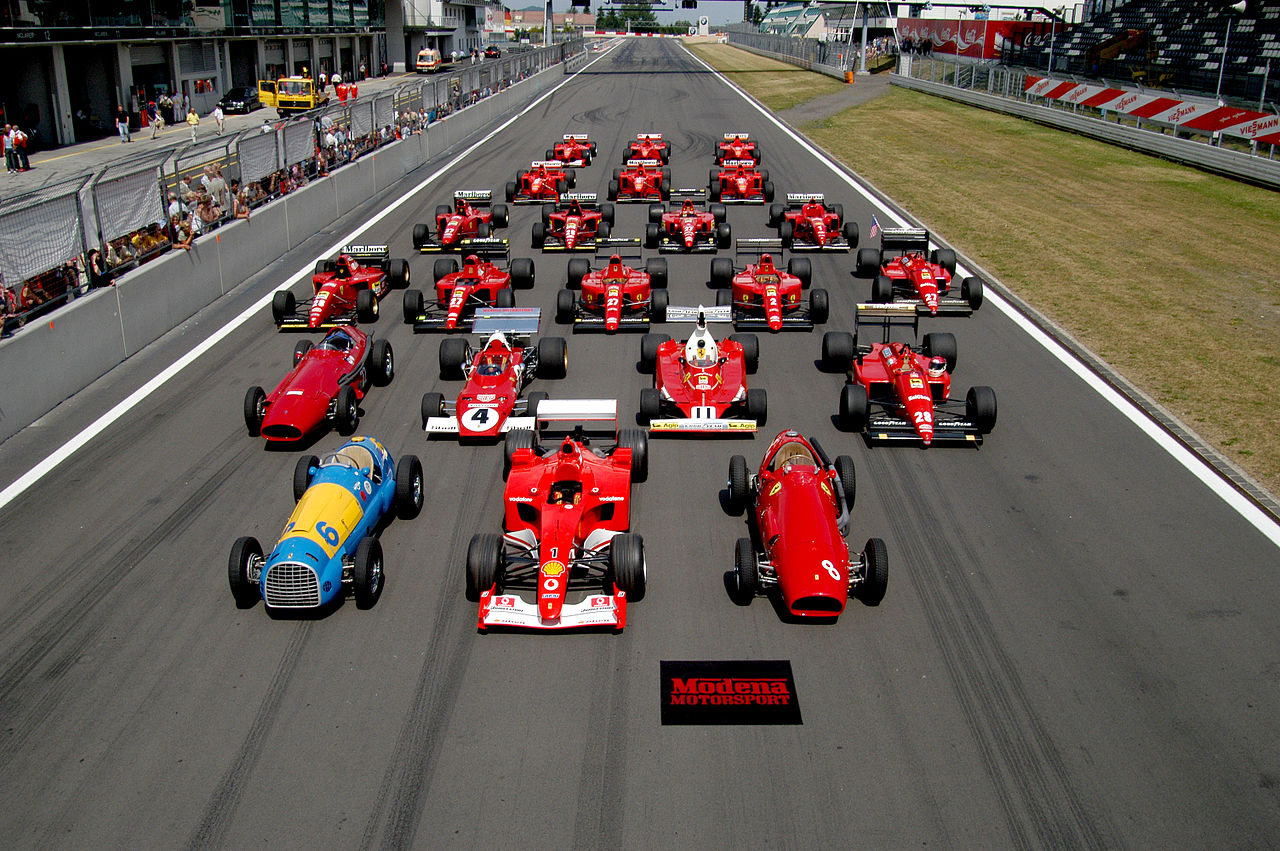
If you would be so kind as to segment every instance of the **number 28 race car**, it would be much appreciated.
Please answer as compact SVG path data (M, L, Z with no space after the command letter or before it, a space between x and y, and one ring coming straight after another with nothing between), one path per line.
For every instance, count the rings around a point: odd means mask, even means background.
M359 435L322 459L309 455L298 460L292 487L297 504L273 550L264 555L257 538L243 537L234 542L229 559L229 583L238 607L249 608L262 598L269 609L312 609L326 606L351 590L360 609L375 605L383 589L383 556L377 534L384 517L394 511L402 519L416 518L423 504L423 471L417 456L404 455L395 463L383 445L373 438Z
M647 437L639 429L621 429L613 446L601 449L587 437L587 428L616 427L616 400L545 401L538 414L539 431L520 430L508 432L503 534L477 534L472 538L467 555L466 578L467 599L479 603L478 629L497 626L545 630L601 627L619 630L625 628L628 603L642 600L646 589L646 565L642 537L630 533L631 484L647 477ZM580 424L557 443L543 440L547 435L544 429L571 420Z
M466 256L461 270L454 258L437 258L434 265L435 292L429 303L421 291L410 289L404 293L403 309L405 321L412 324L415 333L434 331L449 332L470 329L475 309L485 307L509 308L515 305L514 288L532 288L534 281L534 264L531 258L517 258L510 262L510 271L501 268L488 258L505 258L510 255L504 240L487 247L481 239L472 244L477 253Z
M291 290L283 289L274 294L272 304L272 318L280 330L314 330L331 328L341 324L371 323L377 320L379 300L393 287L404 287L410 283L410 270L406 260L388 258L389 251L387 245L349 245L343 247L336 259L317 262L312 279L314 297L298 302Z
M491 238L493 228L508 226L509 212L505 204L491 205L492 192L485 190L459 190L454 193L454 209L450 209L448 205L437 205L435 212L435 232L426 224L418 224L414 226L412 238L415 250L426 253L471 251L471 240Z
M980 307L984 296L983 281L977 277L966 277L959 285L958 299L952 288L956 259L954 251L946 248L935 249L928 257L929 232L922 228L884 228L882 232L880 249L865 248L858 251L856 273L860 277L873 277L870 301L876 303L904 303L913 305L921 315L967 316Z
M776 593L788 613L802 619L834 621L844 610L846 598L854 596L870 607L880 604L886 591L888 566L886 544L879 538L869 539L862 553L851 553L845 540L856 487L853 459L839 455L833 465L816 440L810 441L792 429L780 433L770 444L755 475L749 475L744 456L732 455L729 468L729 509L737 515L750 508L748 521L754 535L737 540L734 577L740 603L746 604L759 594Z
M567 287L557 293L556 322L563 324L573 323L574 331L590 331L647 330L652 322L666 322L667 298L667 262L665 258L648 258L643 271L625 264L623 255L612 254L601 269L592 270L586 258L572 258L567 266ZM638 264L639 256L624 258ZM581 298L575 296L574 289L581 290Z

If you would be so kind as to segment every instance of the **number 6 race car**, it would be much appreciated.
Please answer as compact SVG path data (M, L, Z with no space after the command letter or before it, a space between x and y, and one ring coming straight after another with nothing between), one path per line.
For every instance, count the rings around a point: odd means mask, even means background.
M545 202L558 203L562 192L573 188L575 183L575 172L571 169L565 169L562 163L553 160L533 161L529 170L519 170L516 174L516 180L506 184L505 191L506 200L511 203L524 204Z
M603 451L593 446L581 425L557 444L545 445L540 439L546 433L523 430L508 432L504 522L504 534L476 534L469 544L466 569L466 599L479 603L478 629L500 626L545 630L597 627L625 628L628 603L644 598L647 572L642 537L629 533L631 484L647 477L647 437L639 429L621 429L614 446ZM575 420L598 429L604 423L616 429L616 400L577 400L543 403L538 415L539 426Z
M275 547L265 556L256 537L240 537L232 547L228 568L230 587L238 608L249 608L262 598L268 609L320 608L351 590L360 609L375 605L383 589L383 556L377 534L384 517L394 510L401 519L415 518L423 506L423 471L417 456L405 455L395 464L386 449L376 439L360 435L321 460L311 455L298 460L292 489L297 504Z
M312 277L314 297L298 302L291 290L283 289L274 294L272 304L272 318L280 330L314 330L331 328L341 324L371 323L377 320L379 300L393 287L404 287L410 283L410 270L406 260L389 258L387 245L349 245L342 248L337 258L318 262Z
M732 456L729 467L728 506L735 515L750 507L749 522L753 535L737 540L734 577L739 602L746 605L758 594L776 593L789 613L798 618L834 620L843 612L846 598L854 596L870 607L880 604L887 589L887 550L881 538L870 538L861 554L851 554L845 539L857 482L851 457L842 455L832 464L817 441L809 441L792 429L780 433L769 446L755 476L749 476L746 460L741 454Z

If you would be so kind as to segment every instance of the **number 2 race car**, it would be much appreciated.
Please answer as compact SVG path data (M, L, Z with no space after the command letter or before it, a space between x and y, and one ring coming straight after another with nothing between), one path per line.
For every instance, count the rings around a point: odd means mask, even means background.
M859 232L856 222L843 220L843 206L836 203L827 208L823 194L797 194L787 193L787 204L774 204L770 206L769 225L777 228L783 248L795 251L849 251L858 244Z
M807 305L802 299L802 290L808 287L811 279L811 265L808 258L790 258L785 273L776 267L769 253L762 253L757 263L749 263L739 272L730 258L712 258L709 281L717 290L717 306L732 306L735 329L766 328L771 331L788 330L811 330L815 325L826 323L829 313L828 295L826 289L816 288L810 292ZM777 242L765 240L738 240L738 255L758 253L753 243Z
M450 209L448 205L437 205L435 212L435 232L426 224L418 224L414 226L412 239L415 250L425 253L472 251L471 240L491 238L493 228L505 228L509 222L509 211L505 204L491 205L492 193L487 190L459 190L454 193L454 209Z
M642 600L646 590L646 565L642 537L629 533L631 485L647 476L647 437L640 429L621 429L614 447L602 450L593 445L581 425L557 444L543 445L544 433L525 430L508 432L503 534L476 534L472 539L467 554L466 591L468 600L479 603L478 629L500 626L544 630L590 627L625 628L628 603ZM597 428L603 423L616 427L616 400L578 400L544 403L538 414L539 427L577 419Z
M275 547L266 555L255 537L240 537L231 548L228 569L230 587L238 608L250 608L261 598L269 609L315 609L329 604L351 590L360 609L373 607L382 592L384 573L382 549L377 536L384 517L394 511L402 519L416 518L423 504L423 470L417 456L405 455L396 463L376 439L358 435L321 460L311 455L298 460L292 488L297 504Z
M714 168L709 171L708 197L711 202L736 203L771 203L776 195L773 183L769 181L769 173L767 169L757 169L756 164L749 160L725 160L722 168Z
M633 159L626 162L627 169L615 169L613 177L609 182L607 195L610 201L626 202L667 201L671 194L671 174L669 169L662 168L659 159Z
M564 168L562 163L552 160L533 162L529 170L521 170L516 172L516 180L507 183L505 189L506 201L517 204L523 204L547 202L558 203L563 192L574 187L575 181L575 174L573 170Z
M732 234L731 225L726 221L727 212L723 204L711 204L706 211L698 209L690 198L685 198L679 209L673 207L669 212L660 204L650 204L645 234L645 247L666 252L712 252L731 246Z
M926 315L967 316L980 307L984 293L982 279L975 277L967 277L960 283L958 299L954 296L951 286L956 266L956 258L953 249L938 248L927 257L929 235L927 230L912 228L885 228L882 232L881 249L865 248L858 251L856 273L860 277L873 277L870 302L879 303L907 303L915 305L918 312Z
M405 321L412 324L414 332L467 330L471 327L474 311L481 307L509 308L515 305L514 288L531 288L534 283L534 264L531 258L517 258L510 262L510 270L504 270L486 258L510 256L504 243L487 248L475 244L478 253L467 256L461 269L453 258L438 258L434 263L435 294L429 304L420 290L405 290L403 307Z
M465 378L466 384L454 402L447 402L441 392L424 393L421 405L423 428L430 435L442 433L458 434L462 439L495 439L510 428L530 428L538 403L547 397L543 392L530 393L527 398L520 398L520 393L535 376L545 379L563 378L567 370L567 348L565 340L559 337L541 338L535 348L528 341L538 328L540 312L537 308L514 308L503 310L482 309L476 312L473 329L476 333L490 335L477 351L465 338L455 337L442 340L439 352L441 380ZM513 414L522 418L512 421Z
M567 288L557 292L556 323L573 324L575 330L602 330L608 332L623 330L647 330L652 322L666 321L667 302L667 261L663 258L648 258L643 271L624 264L624 259L619 253L609 256L603 268L593 271L585 258L574 258L569 261L567 271ZM581 299L575 297L573 289L581 289ZM627 260L639 261L639 256Z
M750 434L766 423L767 399L764 388L747 388L746 375L755 373L758 362L759 342L754 334L733 335L717 343L706 328L707 321L731 321L729 308L679 307L668 308L668 321L697 320L696 328L685 343L673 341L665 334L647 334L641 341L641 370L654 375L655 387L640 389L640 419L654 432L668 433L679 432L727 434ZM672 411L676 413L675 417L662 415Z
M547 149L545 159L558 161L565 165L572 166L589 166L597 148L596 144L590 140L588 134L565 134L560 142L556 143L554 149Z
M280 330L319 330L356 322L371 323L377 320L380 299L393 287L404 287L410 283L410 270L406 260L389 258L387 245L349 245L343 247L337 258L318 262L312 277L313 297L299 302L288 288L276 292L272 298L272 318Z
M811 442L792 429L780 433L769 446L755 476L749 476L745 457L734 454L729 465L729 509L738 515L748 508L752 536L737 540L734 577L739 603L748 604L756 595L776 593L788 613L801 619L834 620L843 612L847 597L855 597L870 607L880 604L887 589L887 550L881 538L870 538L861 553L851 553L845 540L856 487L853 459L839 455L833 465L815 439Z
M971 387L963 403L950 399L951 375L958 359L954 335L947 333L924 334L920 353L904 342L888 342L890 324L896 321L915 322L915 305L857 304L855 329L867 319L881 319L885 328L884 342L859 347L855 334L829 331L823 338L821 364L826 371L848 370L847 382L840 395L838 423L843 430L866 433L871 440L920 441L926 447L935 442L950 441L978 443L994 428L997 412L995 391L987 386Z
M638 133L636 139L630 142L623 156L623 162L633 159L657 159L663 164L668 163L670 154L669 146L661 133Z
M334 328L316 347L308 340L300 341L294 350L294 367L268 396L260 386L249 387L244 400L244 417L250 436L263 436L269 442L299 441L327 420L334 421L341 435L353 434L359 421L359 405L371 384L386 386L394 376L394 355L387 339L375 339L356 328Z

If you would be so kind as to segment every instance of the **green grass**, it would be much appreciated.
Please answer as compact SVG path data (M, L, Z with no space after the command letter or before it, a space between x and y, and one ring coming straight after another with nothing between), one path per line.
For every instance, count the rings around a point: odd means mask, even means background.
M689 49L732 81L751 93L755 98L775 112L784 111L816 97L845 89L847 84L834 78L801 69L795 66L760 56L724 44L693 44Z

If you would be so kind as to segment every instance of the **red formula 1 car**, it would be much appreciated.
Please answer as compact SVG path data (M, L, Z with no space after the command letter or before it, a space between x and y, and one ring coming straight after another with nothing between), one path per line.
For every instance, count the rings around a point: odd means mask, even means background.
M341 435L350 435L356 430L359 419L359 405L371 384L387 385L395 374L392 348L386 339L376 339L353 327L334 328L314 348L310 340L300 341L294 351L294 367L268 396L260 386L249 387L244 400L244 417L250 436L263 436L269 443L298 441L318 428L326 421L333 421Z
M529 343L539 324L539 310L535 308L478 309L472 328L478 334L489 335L476 350L465 338L453 337L442 340L439 352L441 380L466 379L466 384L453 402L448 402L439 391L423 394L421 411L424 430L430 435L443 433L456 434L465 439L495 439L512 428L532 428L531 417L547 394L533 391L524 399L519 395L534 378L551 379L563 378L567 370L567 348L565 340L559 337L544 337L534 346Z
M728 484L729 508L736 514L748 509L752 536L737 540L734 576L739 601L746 604L759 594L776 594L788 613L796 618L833 620L843 612L846 599L853 596L870 607L881 603L887 588L887 550L881 538L870 538L861 553L851 553L845 540L856 487L853 459L839 455L833 465L816 440L808 440L793 429L781 432L770 444L755 476L750 476L744 456L731 457Z
M725 160L722 168L714 168L709 171L708 196L712 202L735 203L765 203L773 201L775 194L774 185L769 180L769 173L767 169L758 169L754 163L748 160Z
M641 341L641 370L654 375L654 388L642 388L640 398L640 418L653 432L730 434L753 433L766 423L767 399L764 388L747 388L747 375L756 373L759 345L755 334L733 335L718 343L707 330L706 321L731 321L728 308L699 308L669 307L668 321L692 319L698 324L686 342L674 341L664 334L647 334Z
M779 237L784 248L795 251L848 251L857 245L859 238L858 223L844 220L843 207L839 204L826 205L824 196L820 194L801 194L787 193L786 204L772 204L769 213L769 225L778 229Z
M545 202L558 203L562 193L574 187L576 179L574 170L565 168L561 162L550 160L533 162L528 170L516 171L516 180L506 183L505 196L508 202L519 204L540 203Z
M872 277L873 281L870 301L876 303L905 303L915 305L918 312L926 315L967 316L980 307L984 294L983 281L976 277L967 277L960 283L958 297L952 287L956 264L955 251L945 248L936 249L929 254L929 235L927 229L907 228L884 228L882 232L881 249L865 248L858 251L856 273L858 277Z
M567 166L589 166L596 153L597 147L595 143L590 140L588 134L565 134L560 142L556 143L554 149L547 149L545 159L558 161Z
M716 164L723 164L727 160L747 160L757 164L761 161L760 147L757 142L751 140L749 134L742 132L729 132L723 134L723 141L717 143L715 158Z
M823 338L821 363L825 371L847 370L847 382L840 395L838 423L843 430L865 433L870 440L919 441L926 447L938 441L979 443L994 428L997 412L995 392L988 386L970 387L963 403L951 399L951 374L958 358L954 335L945 332L925 334L919 352L905 342L888 342L890 324L896 321L914 322L917 314L913 305L866 304L857 306L857 324L879 318L885 327L884 342L859 347L855 333L829 332Z
M584 330L613 332L620 330L648 330L650 322L666 322L668 265L664 258L648 258L643 271L625 264L623 255L613 254L608 257L602 268L593 271L585 258L570 259L567 270L567 288L558 291L556 321L562 324L572 323L575 331ZM638 265L639 256L624 258ZM581 290L581 297L575 296L575 289Z
M509 308L515 305L514 289L530 289L534 283L534 264L531 258L516 258L509 263L509 271L497 265L491 260L509 256L504 246L466 256L461 269L454 258L438 258L434 265L435 292L432 301L427 302L420 290L407 290L404 295L403 308L405 321L412 324L414 332L470 330L475 309L485 307Z
M452 209L447 205L437 205L435 213L435 230L426 224L415 224L413 231L413 243L415 250L426 253L451 252L464 252L472 250L471 243L474 239L486 239L491 237L493 228L505 228L509 221L509 211L505 204L491 205L492 193L487 190L462 190L454 192L454 205Z
M532 225L532 246L547 251L596 251L600 249L639 245L639 240L623 240L609 239L614 219L614 206L610 203L598 204L596 193L570 193L563 196L559 205L543 204L541 220Z
M712 204L704 211L695 206L693 200L686 197L679 208L666 209L660 204L650 204L645 234L645 247L666 252L714 252L721 248L729 248L732 238L731 225L726 221L727 213L723 204Z
M625 169L615 169L613 176L608 185L608 200L622 202L667 201L671 195L671 174L669 169L661 167L660 161L656 159L632 159L627 161Z
M318 330L358 322L371 323L377 320L380 299L393 287L404 287L410 283L410 270L406 260L388 258L388 247L384 245L349 245L343 247L337 258L318 262L312 277L313 297L299 302L290 290L280 290L273 295L272 318L280 330Z
M623 162L633 159L657 159L663 164L669 163L670 150L668 144L661 133L638 133L636 139L630 142L626 151L623 156Z
M580 426L557 443L543 440L548 433L523 430L508 432L504 522L504 534L478 534L472 538L467 555L467 599L479 602L479 630L494 626L554 630L588 627L625 628L628 604L642 599L646 590L646 566L642 537L629 533L631 485L647 476L647 437L640 429L621 429L612 447L598 448ZM568 419L582 419L592 426L607 424L616 428L615 400L546 401L537 418L540 429Z
M710 271L710 282L717 290L717 306L732 306L735 328L739 330L765 328L771 331L790 330L811 330L816 325L826 323L829 313L828 291L821 288L812 289L806 302L801 291L809 286L811 278L811 265L808 258L790 258L785 272L775 266L771 254L763 252L756 263L749 263L739 271L730 258L713 258ZM777 243L769 240L738 240L738 254L758 254L754 243Z

